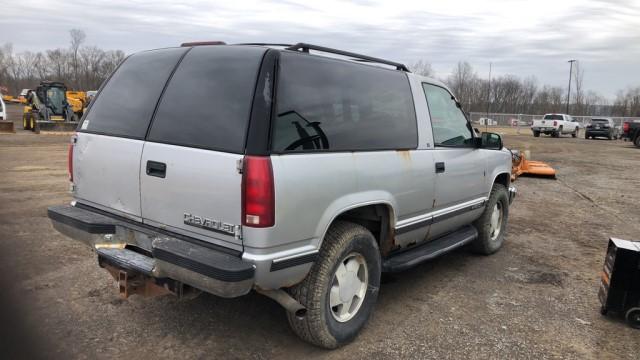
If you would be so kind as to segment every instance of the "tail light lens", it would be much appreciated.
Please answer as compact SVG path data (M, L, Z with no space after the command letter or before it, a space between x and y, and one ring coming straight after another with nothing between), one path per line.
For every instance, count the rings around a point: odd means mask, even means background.
M244 226L263 228L273 226L275 221L275 213L274 182L271 161L269 157L251 156L244 156L244 163L242 185L242 222Z
M630 126L628 122L624 122L623 125L623 129L624 133L628 133L629 131Z
M557 126L557 121L554 120L553 125L554 127Z

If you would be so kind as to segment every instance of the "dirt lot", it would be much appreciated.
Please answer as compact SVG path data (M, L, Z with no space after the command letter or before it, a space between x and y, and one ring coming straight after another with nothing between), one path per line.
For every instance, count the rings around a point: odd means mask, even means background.
M287 327L284 311L273 300L254 294L230 301L206 295L187 302L168 297L152 299L133 298L121 301L107 272L98 268L91 251L55 232L46 217L46 207L69 201L66 162L67 135L36 135L20 130L14 135L0 135L0 272L3 276L3 301L14 301L5 310L3 325L11 333L0 342L36 352L38 344L47 349L46 357L101 358L125 357L198 358L420 358L616 358L637 359L640 355L640 331L631 329L620 320L601 316L597 296L599 277L608 236L640 240L640 194L625 189L639 188L640 150L620 141L574 139L534 138L524 130L521 135L505 135L507 146L530 150L534 159L547 161L559 169L558 179L520 178L516 183L520 193L511 210L509 232L504 249L494 256L482 257L460 251L392 277L385 277L376 311L362 334L349 346L328 352L300 342ZM11 339L23 334L32 335L21 343ZM15 119L19 114L18 106L8 106Z

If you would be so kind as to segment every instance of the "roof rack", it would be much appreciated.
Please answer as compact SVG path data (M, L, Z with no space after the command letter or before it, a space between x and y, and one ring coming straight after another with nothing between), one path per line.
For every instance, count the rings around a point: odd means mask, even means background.
M287 47L286 50L301 51L309 54L309 50L313 50L321 52L330 53L354 58L354 60L367 62L378 63L393 66L398 70L410 72L408 68L404 64L382 59L360 54L350 52L326 47L304 43L299 43Z

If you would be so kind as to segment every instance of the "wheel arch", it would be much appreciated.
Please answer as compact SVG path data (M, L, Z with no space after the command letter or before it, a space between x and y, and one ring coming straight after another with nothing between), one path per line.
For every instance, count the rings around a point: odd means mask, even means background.
M333 215L322 231L318 245L319 249L322 245L327 232L333 223L340 220L347 221L361 225L368 229L373 235L378 243L382 255L386 254L393 248L394 240L394 231L396 220L396 212L393 205L390 201L382 200L354 204L343 208Z

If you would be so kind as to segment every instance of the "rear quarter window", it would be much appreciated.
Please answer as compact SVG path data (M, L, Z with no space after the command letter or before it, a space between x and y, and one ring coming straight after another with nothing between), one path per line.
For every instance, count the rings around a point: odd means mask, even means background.
M238 153L243 153L246 131L251 111L253 95L262 58L266 49L258 47L210 46L193 47L185 56L173 75L163 95L152 123L147 140L157 142Z
M140 139L144 138L156 105L168 78L181 57L188 50L184 48L171 48L142 52L129 56L118 68L113 74L95 99L85 119L80 127L82 131Z
M282 52L280 62L280 73L277 85L277 113L272 125L272 152L374 150L409 149L417 147L417 127L412 95L406 74L396 70L391 70L333 59L301 54Z

